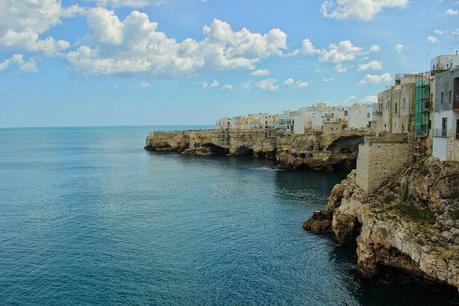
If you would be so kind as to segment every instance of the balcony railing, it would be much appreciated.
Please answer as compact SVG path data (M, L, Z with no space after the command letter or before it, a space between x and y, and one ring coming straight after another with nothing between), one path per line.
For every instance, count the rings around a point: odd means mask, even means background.
M424 106L425 110L430 111L434 108L433 107L432 101L429 100L424 102Z
M452 134L452 132L451 130L441 129L433 129L432 131L432 135L433 137L444 138L450 138Z

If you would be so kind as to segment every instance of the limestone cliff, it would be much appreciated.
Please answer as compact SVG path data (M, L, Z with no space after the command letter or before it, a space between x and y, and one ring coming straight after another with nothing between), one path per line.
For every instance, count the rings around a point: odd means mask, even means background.
M228 130L215 129L209 130L169 132L151 132L147 138L145 149L155 151L175 151L183 154L202 155L228 154L233 155L246 155L274 159L279 168L309 168L319 170L325 169L330 170L341 167L349 169L353 168L358 152L358 146L363 140L364 133L356 131L343 134L336 134L324 135L320 133L311 133L303 135L296 135L285 133L279 130L271 129L247 130Z
M388 266L404 270L425 278L454 286L459 289L459 163L451 162L441 162L433 158L427 158L400 172L388 180L386 184L373 194L369 195L357 186L354 170L341 184L334 187L323 212L316 212L311 219L304 222L304 229L319 233L330 231L335 235L337 241L342 244L356 241L358 264L364 275L371 276L375 275L380 267Z

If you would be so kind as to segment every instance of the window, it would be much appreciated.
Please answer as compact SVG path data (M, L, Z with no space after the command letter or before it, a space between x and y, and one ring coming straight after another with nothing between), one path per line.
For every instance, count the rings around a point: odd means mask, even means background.
M450 89L449 94L449 102L451 105L452 101L452 92Z
M447 118L442 118L442 126L441 133L442 137L446 137L447 135Z
M459 139L459 119L457 119L456 122L456 137L454 138Z
M443 92L441 92L440 102L442 105L444 100L444 96Z
M370 118L371 114L369 113L367 113L367 118Z
M395 114L397 114L397 103L395 103Z
M402 104L402 109L405 110L406 108L406 99L407 98L403 97Z

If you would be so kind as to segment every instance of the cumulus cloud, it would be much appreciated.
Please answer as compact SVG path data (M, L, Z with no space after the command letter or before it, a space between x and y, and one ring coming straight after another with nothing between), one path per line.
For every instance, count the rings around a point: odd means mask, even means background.
M203 27L203 40L187 39L179 42L158 30L158 24L151 21L145 13L132 11L122 22L114 12L100 7L89 10L87 17L89 25L93 33L89 41L75 50L67 54L67 58L73 68L77 72L98 75L140 75L144 74L162 77L173 77L189 76L195 73L239 69L246 69L253 70L259 60L275 55L280 55L287 45L287 35L276 27L265 34L251 32L245 28L239 31L234 31L229 23L215 19L211 25Z
M375 44L373 44L370 48L368 52L371 53L376 52L378 52L382 49L381 48L379 45Z
M405 8L408 4L408 0L328 0L323 2L321 7L323 16L328 18L343 19L357 19L365 21L368 21L374 18L380 12L387 8Z
M380 83L389 82L391 79L391 77L389 73L384 73L380 75L374 74L367 74L359 83L359 85L372 84L376 84Z
M335 65L335 71L339 73L343 73L347 71L348 68L342 64L341 63L337 63L339 64Z
M273 79L267 79L257 82L256 86L261 89L264 90L270 91L274 91L278 90L277 80Z
M23 54L14 54L13 56L8 59L7 59L2 62L0 62L0 71L2 71L6 69L11 66L16 65L19 69L20 70L24 72L37 72L38 70L36 63L34 59L25 60Z
M302 44L301 48L293 50L285 55L288 56L306 55L313 55L320 54L321 52L321 50L316 48L311 41L307 38L305 38L302 43Z
M446 10L444 14L444 15L449 16L454 16L458 15L459 11L455 9L450 8Z
M259 69L254 71L250 74L252 75L255 76L263 76L270 75L270 70L264 69Z
M431 44L434 44L439 42L439 39L437 37L429 35L428 37L427 35L426 41Z
M376 60L373 60L369 62L364 64L360 64L359 63L357 71L377 70L381 70L382 68L382 63Z
M214 89L221 89L225 91L229 91L233 90L233 86L229 84L223 84L225 85L219 84L221 83L216 80L214 80L210 82L203 82L199 83L203 89L209 89L207 88Z
M355 60L356 57L361 53L363 49L352 44L351 40L345 40L338 43L338 45L334 44L329 45L328 49L321 51L320 61L323 62L341 63L342 62Z
M292 78L288 78L288 79L284 81L284 85L291 88L303 89L309 86L309 82L302 80L296 80L296 81Z
M365 104L370 104L377 103L378 101L378 97L375 95L368 95L370 96L366 96L362 98L361 102Z
M0 47L7 48L24 50L34 52L42 52L49 55L55 54L66 49L70 46L69 42L62 40L57 40L50 36L42 37L44 33L53 27L59 24L62 17L70 17L82 10L77 6L73 6L69 8L63 8L59 0L42 0L38 1L30 0L19 1L13 0L2 0L0 3Z
M134 7L139 8L137 7L152 6L158 6L163 4L167 1L163 0L96 0L97 5L103 6L122 7Z
M405 47L403 44L399 43L397 43L394 48L395 51L400 54L403 50Z

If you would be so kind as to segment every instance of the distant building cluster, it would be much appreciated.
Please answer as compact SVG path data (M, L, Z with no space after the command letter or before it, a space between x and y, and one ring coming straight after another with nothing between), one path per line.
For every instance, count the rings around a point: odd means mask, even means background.
M404 134L410 139L420 139L424 142L429 153L443 161L450 160L459 161L459 53L439 56L432 59L430 71L418 73L402 74L396 75L394 84L379 94L377 103L369 104L355 104L351 106L331 106L324 103L320 103L294 111L288 111L281 114L271 114L261 113L222 119L217 122L217 127L224 129L254 129L273 128L296 134L304 134L308 131L317 131L327 134L338 134L352 129L367 130L371 135Z
M336 134L351 129L369 129L373 120L373 114L376 104L355 104L351 106L331 106L324 103L319 103L312 106L301 108L296 111L287 111L281 114L272 114L260 113L221 119L217 122L217 126L222 129L257 129L270 128L281 129L294 134L304 134L308 131L321 131L328 134Z

